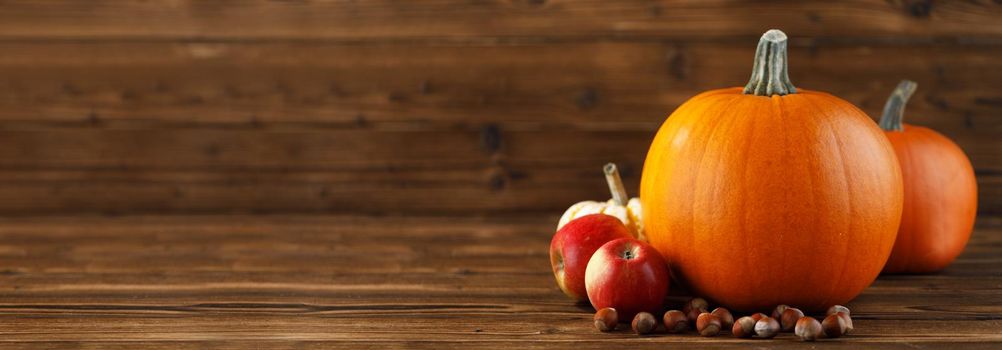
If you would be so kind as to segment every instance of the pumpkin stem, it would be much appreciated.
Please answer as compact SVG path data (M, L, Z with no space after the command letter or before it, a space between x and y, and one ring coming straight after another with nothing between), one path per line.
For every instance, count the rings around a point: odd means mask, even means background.
M897 86L886 102L884 107L882 117L880 118L879 125L884 131L903 131L903 112L905 106L917 87L917 83L909 80L902 80Z
M621 179L617 166L613 163L607 163L603 168L604 173L611 193L614 201L623 206L627 206L629 198Z
M744 89L744 94L753 94L759 96L785 95L796 93L796 89L788 77L787 62L787 35L780 30L772 29L763 34L758 44L755 57L751 79Z

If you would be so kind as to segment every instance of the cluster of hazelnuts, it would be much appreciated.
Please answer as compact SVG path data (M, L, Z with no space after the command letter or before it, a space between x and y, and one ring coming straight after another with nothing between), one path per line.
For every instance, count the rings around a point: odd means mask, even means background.
M799 309L785 305L780 305L775 308L771 316L760 313L735 319L730 311L720 306L710 313L707 301L701 298L694 298L685 304L682 310L669 310L663 316L663 322L666 333L681 333L694 326L699 335L709 337L715 336L725 329L730 328L733 335L739 338L748 338L755 337L763 339L773 338L781 332L792 332L803 341L813 341L819 338L836 338L849 333L853 328L849 309L844 306L836 305L829 308L823 321L807 316ZM604 332L614 331L618 323L618 316L615 308L602 308L594 315L594 324L597 329ZM633 319L632 328L635 333L642 335L653 333L659 327L655 316L647 312L640 312Z

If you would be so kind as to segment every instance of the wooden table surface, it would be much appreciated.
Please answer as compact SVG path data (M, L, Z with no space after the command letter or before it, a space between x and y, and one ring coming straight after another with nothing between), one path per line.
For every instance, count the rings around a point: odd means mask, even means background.
M982 218L964 255L947 270L937 275L882 277L851 304L856 330L850 337L806 344L785 333L774 340L738 340L728 335L704 339L693 334L638 337L625 331L605 335L592 329L590 307L573 304L556 287L548 265L547 248L556 218L532 216L496 218L445 217L271 216L80 216L0 219L0 348L283 348L521 348L669 348L678 345L697 345L702 348L748 347L767 348L998 348L1002 346L1002 229L999 219Z

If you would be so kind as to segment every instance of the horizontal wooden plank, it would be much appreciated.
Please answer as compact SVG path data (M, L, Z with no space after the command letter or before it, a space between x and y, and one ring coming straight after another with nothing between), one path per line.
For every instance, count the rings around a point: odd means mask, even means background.
M0 328L5 346L115 347L142 344L147 347L228 346L225 342L265 344L272 347L297 346L402 347L507 346L531 347L598 346L744 348L750 346L769 348L803 347L790 333L771 341L734 339L727 334L708 339L691 334L636 337L624 329L608 335L592 330L590 309L567 300L555 287L549 270L546 249L556 217L525 216L482 218L460 217L419 217L281 216L166 216L0 218ZM818 346L870 348L984 346L1002 343L996 331L1002 318L1002 289L999 251L1002 247L1002 234L994 218L983 219L967 250L946 272L925 276L883 276L852 303L855 331L847 338L823 340ZM687 297L677 294L668 299L674 308Z
M325 341L378 342L471 343L508 341L515 343L535 342L554 345L581 342L593 342L619 346L659 342L663 346L678 346L727 345L731 347L805 345L790 333L785 333L773 340L737 339L726 333L715 338L700 337L693 333L678 335L659 334L648 337L638 337L624 330L602 335L591 327L590 315L582 312L578 316L557 318L527 314L504 317L476 314L417 314L412 316L376 317L367 316L322 318L306 317L296 318L259 316L160 318L145 322L136 322L136 318L102 317L100 322L83 322L79 319L58 319L43 317L28 318L0 323L0 327L9 328L14 322L25 328L6 337L5 342L22 342L35 340L42 336L49 340L101 342L120 341L193 341L214 339L248 340ZM848 344L871 347L894 342L908 342L917 345L929 342L936 343L1001 342L1002 338L992 331L1000 323L996 321L910 321L907 328L894 321L877 322L854 321L856 332L846 338L822 340L820 345Z
M95 126L141 126L151 122L177 126L219 124L258 127L294 122L311 126L350 127L392 124L386 127L416 127L429 122L474 123L572 124L584 127L654 130L674 108L697 93L712 89L743 85L748 79L755 43L754 39L738 44L660 42L652 43L564 43L493 46L487 45L365 45L289 43L222 44L160 43L0 43L0 77L0 119L6 128L49 123ZM998 122L1000 91L994 82L1002 79L1001 47L982 48L950 45L877 47L866 45L806 45L791 48L791 75L798 87L831 92L860 106L871 115L879 115L885 98L902 77L918 81L919 90L908 107L908 121L930 126L954 136L969 132L993 133L1002 128Z
M578 200L608 198L607 189L600 174L601 165L611 160L620 164L630 193L636 196L641 167L652 133L625 131L541 130L497 130L498 149L485 146L481 130L391 132L353 129L308 130L233 129L141 129L51 128L43 130L0 130L0 212L19 215L64 212L145 213L162 212L270 212L409 213L415 214L533 212L557 213ZM1002 183L992 160L1000 156L993 143L979 143L971 156L980 173L981 213L996 213L1002 208L999 193Z
M566 191L608 196L600 171L602 164L612 159L622 164L630 185L636 187L643 152L632 152L633 157L620 153L625 149L646 149L646 138L615 137L598 144L589 141L611 133L561 131L516 133L498 132L504 155L488 149L479 130L396 132L353 130L298 130L283 132L247 129L73 129L59 128L40 131L1 131L0 163L4 166L0 210L10 213L55 212L66 210L112 212L192 211L196 212L255 211L411 212L415 213L521 211L536 211L540 206L558 208L571 204ZM582 175L568 181L567 176Z
M194 40L271 39L333 39L342 40L404 38L460 39L482 37L554 37L558 38L637 37L706 38L755 35L769 29L765 24L803 35L839 38L850 36L858 40L879 40L889 37L910 37L917 41L947 38L962 40L1002 34L1002 27L997 20L1002 14L1002 7L991 1L866 1L736 2L720 0L708 1L558 1L474 1L447 0L414 2L376 1L355 2L335 1L246 1L204 2L189 0L167 2L125 2L109 0L87 2L22 0L6 2L0 13L0 32L2 37L16 39L54 38L69 39L94 38L190 38Z
M431 349L435 350L456 348L463 349L471 347L498 349L605 349L616 346L627 346L631 349L662 349L667 346L692 344L642 338L562 341L548 341L490 340L473 338L469 339L447 341L415 340L406 341L374 340L357 341L349 340L307 340L301 341L260 339L246 340L202 340L128 341L124 340L110 341L44 341L4 344L11 349L72 349L92 347L96 349L132 349L139 347L150 349L244 349L258 347L272 348L293 347L300 349L314 349L347 348L364 350ZM919 347L934 349L948 349L962 346L966 349L978 350L985 349L996 349L1001 345L994 341L923 341L919 342L901 340L868 343L864 346L873 349L912 349ZM758 349L802 349L806 345L791 339L786 341L758 341L712 342L706 341L698 343L699 348L708 350L745 348L753 346ZM858 349L862 344L840 340L821 341L825 349ZM685 338L694 341L698 339Z

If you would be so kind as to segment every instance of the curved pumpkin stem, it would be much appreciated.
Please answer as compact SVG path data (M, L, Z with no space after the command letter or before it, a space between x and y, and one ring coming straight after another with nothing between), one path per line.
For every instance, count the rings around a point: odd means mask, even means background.
M629 198L621 179L617 166L613 163L607 163L603 168L604 173L613 199L618 205L625 206L628 204Z
M744 89L744 94L753 94L759 96L785 95L796 93L796 89L788 77L787 50L787 35L780 30L772 29L763 34L758 44L755 57L751 79Z
M903 114L905 106L917 87L917 83L909 80L902 80L897 86L886 102L884 107L882 117L880 118L879 125L884 131L903 131Z

